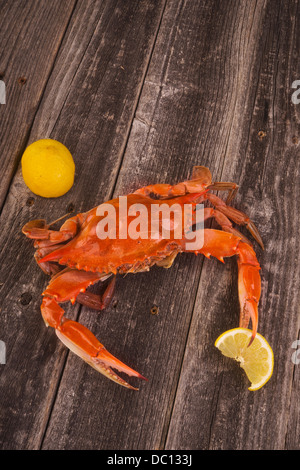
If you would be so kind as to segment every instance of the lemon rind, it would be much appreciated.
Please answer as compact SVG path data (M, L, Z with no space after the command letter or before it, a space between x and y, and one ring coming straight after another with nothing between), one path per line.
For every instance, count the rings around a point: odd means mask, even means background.
M270 366L267 375L266 373L266 378L256 384L251 382L251 384L248 388L249 391L256 391L260 389L268 382L271 377L273 373L274 365L274 355L271 347L265 338L261 334L257 333L256 335L257 339L261 342L262 345L266 346L266 350L268 351L268 359L267 363L271 365ZM229 337L230 335L234 336L237 332L237 330L244 331L250 339L252 335L252 331L246 328L235 328L226 331L219 336L216 340L214 344L221 352L223 354L219 347L223 340L225 336ZM244 370L245 374L247 375L246 371ZM233 357L230 359L234 359Z

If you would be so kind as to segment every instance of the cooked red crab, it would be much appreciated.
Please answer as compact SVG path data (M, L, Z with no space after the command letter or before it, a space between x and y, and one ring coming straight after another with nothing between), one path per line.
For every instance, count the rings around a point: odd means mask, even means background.
M120 361L108 352L91 331L79 323L64 317L64 311L59 304L69 301L80 303L99 310L106 308L113 296L116 274L136 273L149 270L154 264L167 268L171 266L178 253L187 251L187 235L178 238L171 229L169 238L149 232L138 238L121 237L117 229L115 238L100 239L96 228L102 219L98 206L85 213L80 213L64 222L59 231L50 230L45 220L34 220L26 224L22 231L27 237L35 240L34 245L37 249L35 257L42 270L52 276L49 285L43 293L41 312L47 326L52 326L63 343L93 367L112 380L130 389L136 389L115 373L114 369L139 378L144 377ZM253 340L257 331L258 315L258 303L260 296L261 284L259 271L260 267L253 249L249 240L232 226L231 220L240 225L245 225L259 244L263 247L261 238L253 222L243 213L229 206L238 188L234 183L216 182L212 183L211 173L207 168L199 166L193 169L192 179L175 185L157 184L144 187L127 196L127 205L142 204L150 214L154 205L161 204L161 200L170 207L175 204L182 208L188 204L193 208L192 218L182 218L182 233L186 234L194 225L197 205L207 200L214 206L203 209L204 219L214 218L220 226L222 230L194 228L196 234L198 230L203 230L204 242L201 248L193 250L195 254L202 254L209 258L213 256L223 262L223 258L238 255L238 287L240 306L240 322L238 326L247 328L251 319ZM91 284L109 279L109 284L102 296L85 291ZM226 203L215 195L211 194L210 190L229 191ZM116 198L106 203L113 207L118 218L120 210L120 200ZM128 224L134 219L128 215Z

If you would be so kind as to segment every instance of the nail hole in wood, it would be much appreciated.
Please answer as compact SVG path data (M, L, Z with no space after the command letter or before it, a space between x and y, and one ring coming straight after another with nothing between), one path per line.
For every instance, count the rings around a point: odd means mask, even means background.
M18 82L20 85L24 85L27 81L26 77L23 76L18 78Z
M69 213L74 212L74 209L75 207L73 203L70 203L67 207L67 212Z
M293 144L297 145L299 142L299 140L297 136L293 136L292 139Z
M150 310L150 313L153 315L158 315L159 310L158 306L155 305L154 304Z
M265 132L261 130L261 131L258 132L258 136L260 140L263 140L264 137L266 137L266 133Z
M26 202L27 207L28 206L32 206L34 204L35 200L33 197L29 197Z
M32 299L32 295L28 292L26 292L22 294L20 300L21 304L25 306L29 304L30 303Z

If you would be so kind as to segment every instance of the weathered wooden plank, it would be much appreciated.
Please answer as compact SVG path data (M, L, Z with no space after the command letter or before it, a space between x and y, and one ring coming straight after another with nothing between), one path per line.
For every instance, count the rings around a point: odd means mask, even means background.
M63 2L54 0L50 2L46 0L20 0L9 2L2 0L0 4L0 77L5 84L6 92L6 104L0 107L0 144L1 166L0 209L1 208L9 187L11 180L16 169L25 146L32 123L64 33L76 1L70 0Z
M239 130L237 122L246 106L251 109L253 95L247 91L252 78L252 61L256 61L260 35L266 6L265 2L222 3L217 10L215 2L168 2L131 131L114 195L124 194L142 185L155 182L177 182L190 176L193 165L202 164L210 167L216 179L224 178L243 182L236 206L247 210L259 222L258 210L246 200L260 190L258 174L254 164L252 174L241 177L241 172L255 156L245 155L249 136L248 120ZM82 367L74 356L70 356L61 383L44 442L44 448L155 449L164 446L192 316L197 287L200 279L202 322L202 335L198 336L204 351L210 351L217 330L224 330L238 323L238 307L236 277L237 273L234 260L229 260L225 267L215 261L205 262L202 270L203 259L186 254L177 259L170 270L154 269L150 272L120 279L116 295L117 305L97 319L86 309L81 309L80 320L89 326L113 353L148 377L150 383L142 385L138 394L117 387L113 384L97 380L93 371ZM170 447L174 435L174 446L192 448L189 438L199 438L195 428L200 421L199 432L203 438L218 404L218 377L216 371L217 355L210 359L206 353L205 360L201 359L202 380L208 380L204 391L198 376L186 384L196 395L190 395L188 387L173 416L172 426L167 443ZM220 406L227 414L229 406L238 406L238 395L245 393L245 382L240 381L234 404L232 395L227 391ZM200 420L197 404L197 392L202 398L205 407L205 397L214 394L215 403L205 409L205 423ZM194 409L198 412L191 427L186 422L185 437L180 427L186 413L191 416ZM149 312L154 303L159 307L159 316L153 317ZM225 312L235 310L235 315L219 318L220 309ZM244 432L248 429L245 413L243 418ZM260 161L262 150L258 148L257 160ZM194 351L194 361L201 353ZM225 416L220 412L220 421Z
M226 62L232 60L233 79L236 83L235 109L227 142L227 150L222 173L224 179L238 181L241 189L236 205L243 208L256 221L265 241L265 252L258 252L262 268L262 298L260 304L260 332L267 337L274 349L275 365L273 377L264 388L254 393L247 390L248 382L237 366L224 358L212 345L220 333L237 325L236 281L232 279L232 262L222 271L205 262L202 272L182 370L165 447L171 449L299 449L299 367L292 362L292 344L299 336L299 264L297 258L299 250L299 223L293 216L299 212L299 161L297 157L299 142L299 108L291 102L291 86L299 71L299 59L296 52L299 48L299 2L286 2L246 2L237 12L236 28L239 40L231 41L236 54L225 54ZM224 301L220 304L221 290ZM244 21L240 14L244 10Z
M261 330L276 347L278 358L273 382L256 396L247 394L245 379L212 349L216 335L238 323L238 309L235 260L227 260L226 266L189 255L179 257L170 270L155 269L151 272L118 280L116 302L100 316L87 309L81 309L80 320L91 328L109 350L150 378L137 393L128 391L104 379L70 353L57 396L55 392L65 360L65 349L59 345L52 331L46 331L41 319L37 323L39 296L46 279L29 260L33 251L19 234L12 245L8 232L0 234L3 330L8 349L8 363L3 367L0 385L11 394L1 394L2 407L1 434L4 448L39 448L43 439L43 448L141 449L163 447L171 418L166 448L242 448L244 443L250 448L282 447L285 436L287 448L298 448L299 417L297 367L290 362L292 340L299 338L298 289L296 220L289 217L291 207L297 212L298 185L290 183L299 173L296 157L298 129L298 109L287 105L288 93L285 86L298 70L296 58L297 2L271 4L264 2L173 2L167 4L155 49L132 127L115 193L124 193L143 184L161 181L176 182L186 178L194 164L209 165L216 179L231 179L242 184L235 206L247 211L261 229L267 249L259 258L268 271L263 271L263 296L261 302ZM79 3L51 78L29 140L49 135L65 142L78 160L76 183L72 191L59 201L42 201L37 197L33 206L23 206L28 195L18 174L14 181L1 220L6 222L10 233L19 232L23 221L48 213L55 218L72 202L77 210L84 210L108 196L113 188L143 77L163 8L156 12L142 1L131 6L114 3L113 12L106 6L90 28L95 32L86 45L86 52L73 60L67 52L83 33L83 25L75 35L76 26L84 12L83 4ZM172 408L187 338L185 362L173 412ZM115 62L129 72L119 95L120 71ZM149 312L153 304L159 305L159 316L151 316ZM289 50L289 67L284 68L284 50ZM67 78L56 94L57 77ZM265 312L275 311L274 323ZM69 315L77 315L77 309L67 308ZM99 175L95 184L91 184L91 175ZM257 137L260 130L266 132L265 139ZM287 114L287 121L282 122L282 108ZM97 88L99 73L103 79ZM284 316L284 327L278 324ZM282 35L276 44L279 29ZM104 149L100 158L98 148ZM193 308L198 288L197 303Z
M52 329L46 330L39 313L40 295L47 281L45 276L33 262L33 246L21 233L21 227L28 220L42 216L52 220L68 211L71 203L77 211L86 210L108 196L112 192L146 69L152 49L163 8L165 2L103 2L82 0L77 3L64 38L29 137L29 142L40 138L51 137L60 140L72 151L76 164L76 176L74 186L70 192L58 200L47 200L33 196L23 183L19 169L10 188L1 216L1 226L7 228L0 233L0 251L1 313L1 340L5 341L7 348L7 363L1 367L0 387L5 393L1 393L1 448L38 449L41 445L66 357L67 350L57 339ZM85 364L77 358L74 375L68 385L67 396L72 397L72 386L79 362L78 373L85 369ZM53 448L60 447L62 423L53 443ZM76 317L78 309L66 307L68 317ZM80 402L85 400L84 393L75 393ZM78 386L84 386L83 378L78 378ZM60 414L62 420L67 409ZM96 373L97 380L103 378Z

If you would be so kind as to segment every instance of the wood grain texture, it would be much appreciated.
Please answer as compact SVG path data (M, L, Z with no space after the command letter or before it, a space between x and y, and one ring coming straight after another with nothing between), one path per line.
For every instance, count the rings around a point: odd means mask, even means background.
M260 66L252 67L258 61L260 44L257 39L262 31L266 5L263 1L256 5L243 2L239 10L224 8L216 11L214 2L196 7L194 3L171 2L167 5L148 72L144 84L116 187L115 195L125 194L139 186L152 182L176 182L189 175L194 164L208 164L217 178L241 182L241 190L236 205L247 209L256 221L255 191L260 192L259 179L256 185L251 172L241 179L241 166L250 165L247 146L251 116L256 89L248 91ZM144 449L163 448L171 414L172 419L166 446L173 448L206 448L233 445L220 427L220 444L210 444L209 429L212 418L211 413L219 415L217 408L219 358L216 352L202 356L194 347L187 361L189 371L195 367L195 361L199 360L197 370L191 377L182 373L183 392L172 413L173 400L181 370L182 356L187 339L189 346L195 333L190 325L195 297L195 287L201 274L199 289L203 290L203 305L195 307L193 321L203 311L201 327L197 329L197 337L204 350L211 352L217 329L217 319L222 320L221 312L232 312L219 323L219 332L238 324L238 305L235 260L229 260L227 270L216 262L204 262L205 268L201 271L203 260L184 255L167 271L156 269L150 273L120 280L117 293L118 305L116 313L125 317L121 330L127 341L121 358L135 358L134 367L139 362L148 366L140 371L149 378L151 389L142 386L143 397L129 397L121 390L116 390L112 398L110 388L96 388L109 410L126 395L125 407L116 414L109 411L110 428L107 433L106 412L93 420L100 448L123 448ZM90 414L90 404L83 404L80 416L74 404L64 398L75 365L68 364L44 443L48 449L58 440L57 430L64 422L62 446L94 447L93 428L84 424L84 415ZM247 393L247 382L239 375L240 386L234 402L229 390L224 391L220 406L229 423L233 422L241 393ZM111 317L101 322L108 334L104 344L123 345L123 338L120 334L120 317ZM159 315L154 326L149 313L152 303L159 306ZM262 213L259 225L264 233L266 208L259 202ZM249 445L264 447L268 441L259 435L258 441ZM214 397L213 405L205 406L209 395ZM202 407L196 407L200 395L204 398ZM79 421L82 427L77 431L72 424ZM210 286L220 286L214 295ZM244 417L241 421L242 430L247 426ZM88 313L83 310L81 316L83 322ZM247 204L248 192L254 200ZM204 28L208 36L206 40L202 38ZM251 24L250 35L246 20ZM229 75L224 72L227 63ZM205 389L199 377L204 379ZM266 406L267 398L260 407ZM246 416L245 408L240 414ZM101 333L104 342L104 328ZM59 418L64 411L64 419Z
M89 209L112 193L115 180L147 66L164 4L155 2L131 2L120 10L120 2L87 2L85 0L77 3L63 41L28 141L46 137L57 138L71 150L76 162L76 177L74 186L70 192L58 200L34 197L25 186L19 169L14 179L1 215L1 223L10 229L1 231L1 291L2 317L1 337L7 345L7 362L1 371L1 389L9 390L9 394L1 394L1 440L3 448L40 448L56 394L67 351L58 341L53 330L45 328L39 312L40 295L48 280L34 263L32 243L25 239L21 232L22 225L30 219L45 216L50 221L68 212L71 204L77 211ZM77 317L78 307L66 309L69 317ZM59 440L53 446L59 446ZM96 319L97 314L91 312Z
M45 87L71 14L75 4L75 0L60 1L34 0L25 0L9 1L1 0L0 5L0 41L1 45L0 58L0 77L4 81L6 89L6 104L0 107L0 143L1 165L0 206L1 208L11 181L26 145L31 126Z
M291 358L291 345L299 336L299 264L297 260L300 242L296 234L300 223L291 215L299 212L299 161L298 157L299 110L291 101L291 85L299 68L299 60L295 52L299 36L299 2L267 2L257 2L255 10L244 15L250 25L241 30L239 43L234 70L243 81L237 80L234 118L227 141L227 150L221 179L238 181L241 189L235 205L242 207L257 223L267 246L262 254L258 249L259 258L262 268L262 298L260 304L260 323L259 330L270 342L274 350L275 364L274 374L268 385L254 394L247 391L247 380L236 365L222 357L213 346L214 341L221 332L237 325L236 310L236 302L232 303L237 281L231 281L231 274L222 273L221 279L226 278L225 283L220 283L227 301L220 307L220 294L216 287L220 273L206 263L202 271L199 288L166 445L168 449L188 448L207 449L299 449L299 402L296 397L299 386L299 373ZM205 294L210 291L210 300ZM214 388L212 382L218 383Z
M73 10L36 112L27 143L43 137L56 138L68 146L76 159L76 182L69 193L57 200L29 199L32 195L24 185L19 170L10 186L0 219L0 259L1 339L7 344L7 364L0 367L0 444L2 448L48 449L299 449L299 366L292 362L292 342L299 338L299 224L296 215L299 211L299 107L291 102L291 83L299 77L299 1L274 0L136 1L131 2L78 0ZM66 305L67 316L78 319L92 330L109 351L147 377L149 382L129 381L140 386L139 392L130 391L108 381L61 345L51 329L46 329L39 313L40 295L47 281L32 259L33 248L20 232L23 223L32 218L45 217L54 220L73 207L76 212L85 211L113 195L125 194L143 185L159 182L176 183L190 177L193 165L206 165L211 169L214 179L239 183L240 188L233 206L248 213L259 228L266 246L264 253L255 246L262 269L262 289L259 330L271 342L275 355L274 375L267 386L255 393L247 391L248 383L241 370L221 355L212 344L220 333L238 325L237 267L235 259L227 259L225 264L183 253L169 270L156 267L149 272L133 276L118 277L115 298L109 308L100 314L84 307ZM153 304L158 307L158 315L150 315ZM34 21L28 13L27 22Z

